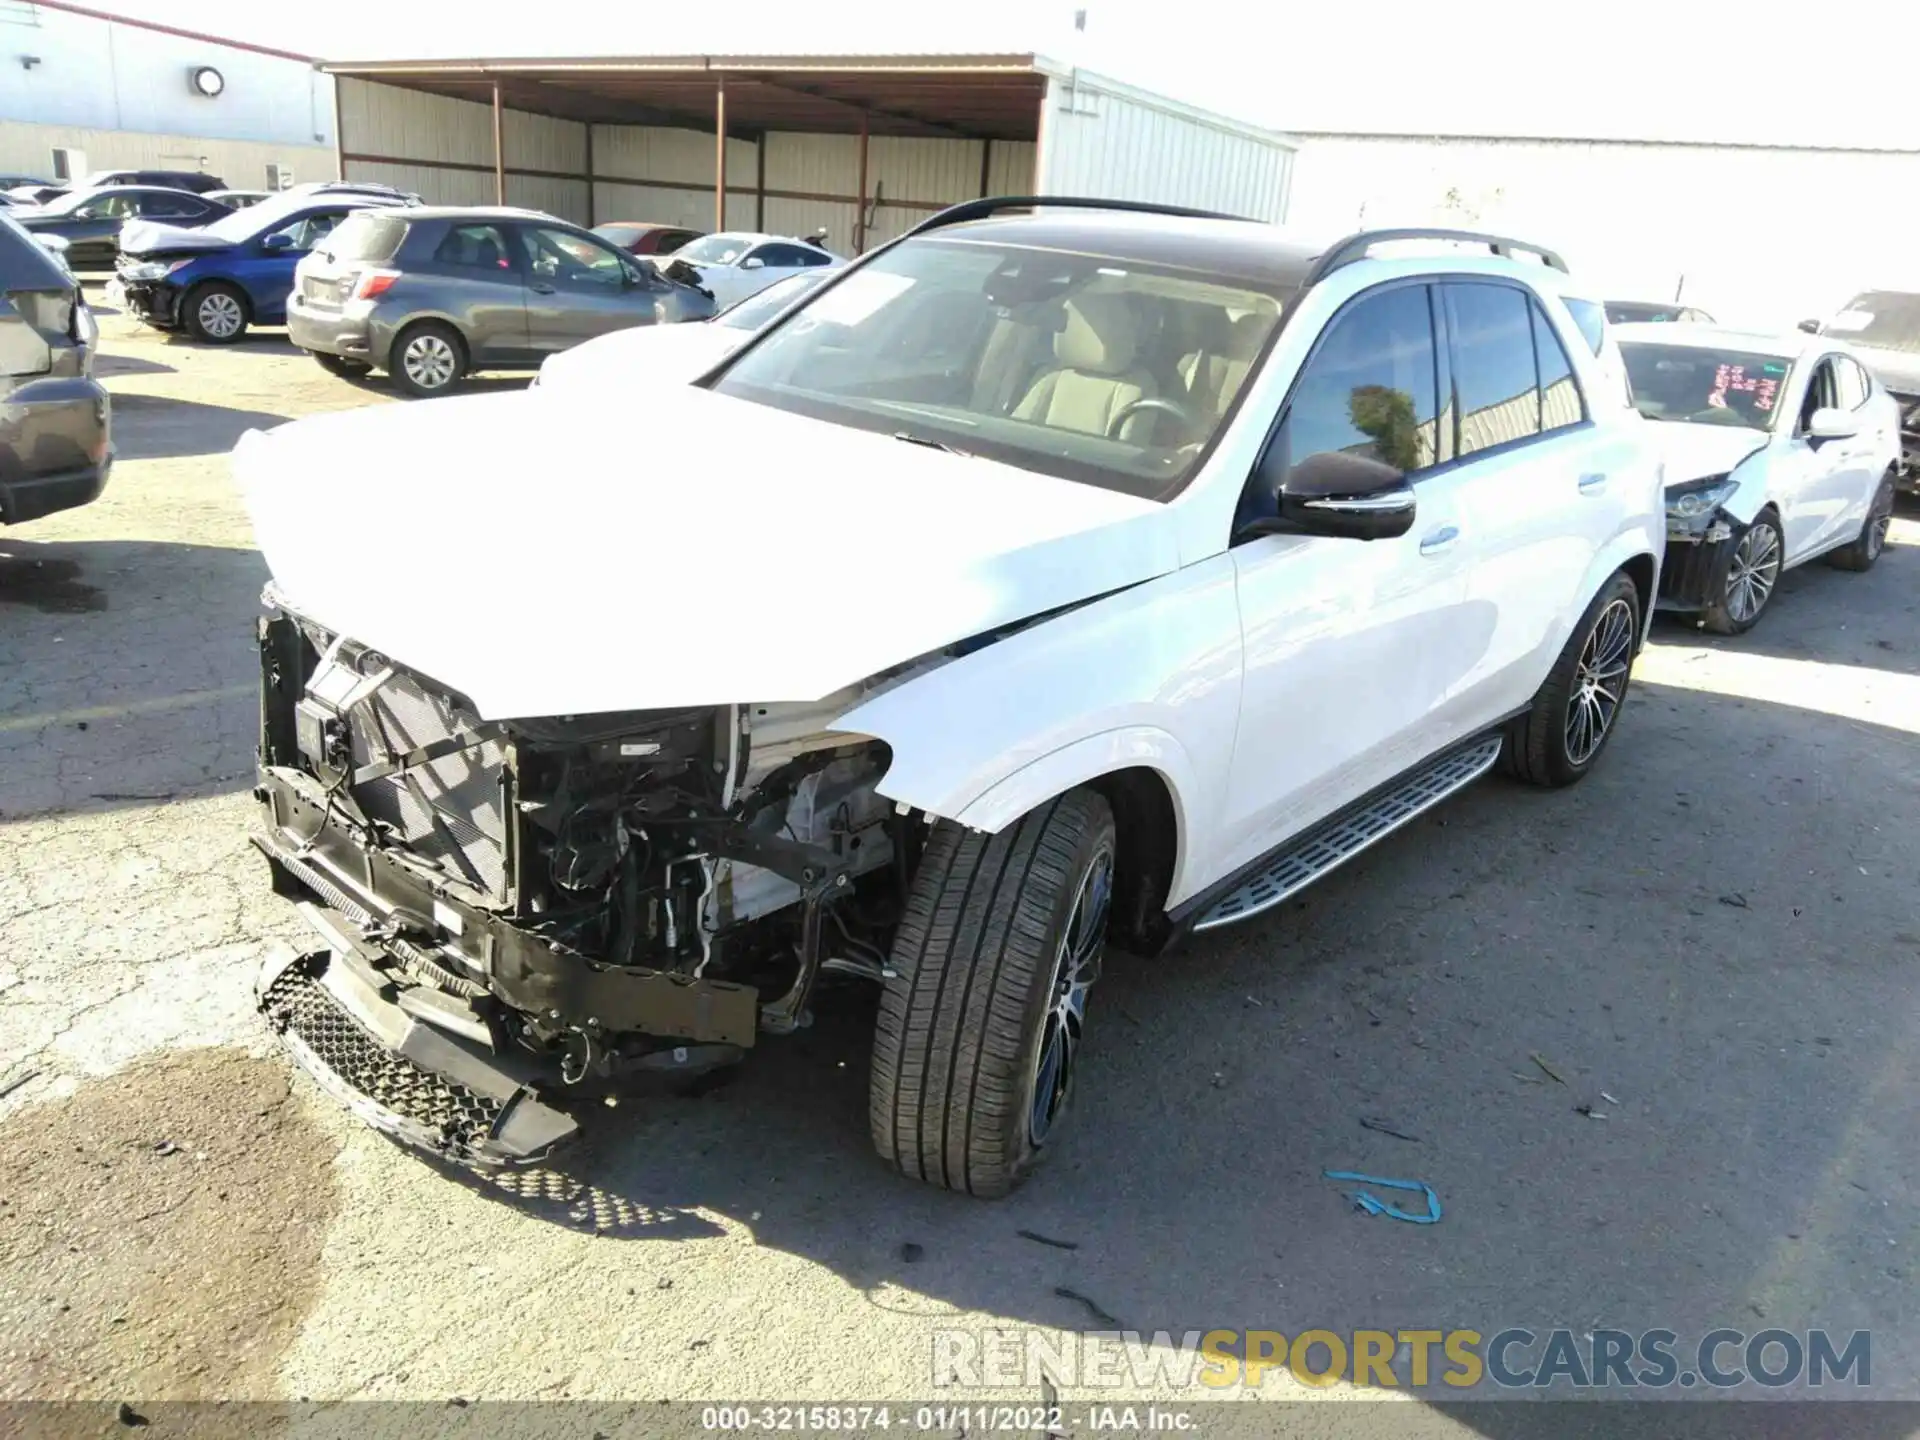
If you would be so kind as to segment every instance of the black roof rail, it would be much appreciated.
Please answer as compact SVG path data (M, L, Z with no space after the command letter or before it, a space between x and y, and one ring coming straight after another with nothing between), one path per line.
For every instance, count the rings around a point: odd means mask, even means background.
M1336 243L1317 259L1299 288L1303 294L1336 269L1364 258L1374 246L1385 243L1412 240L1433 240L1487 245L1496 256L1511 259L1516 250L1538 255L1544 264L1567 274L1568 265L1557 252L1535 243L1479 232L1429 227L1408 227L1357 232Z
M1028 196L983 197L958 203L935 213L902 235L902 239L938 228L986 217L1003 210L1050 207L1154 214L1183 218L1238 221L1244 223L1258 223L1246 217L1154 202L1067 196Z

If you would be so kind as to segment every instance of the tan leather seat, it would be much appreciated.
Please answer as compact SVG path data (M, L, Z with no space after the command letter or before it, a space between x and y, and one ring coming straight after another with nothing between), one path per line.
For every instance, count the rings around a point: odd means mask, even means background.
M1211 342L1183 359L1181 369L1191 406L1197 414L1224 417L1250 373L1267 328L1257 312L1230 321L1225 312L1219 310Z
M1052 338L1056 364L1040 374L1014 409L1013 417L1085 434L1106 435L1113 418L1132 402L1158 393L1150 372L1135 364L1139 333L1137 319L1123 297L1091 292L1064 302L1065 327ZM1139 412L1125 423L1120 439L1141 440L1150 435L1157 416L1152 412Z

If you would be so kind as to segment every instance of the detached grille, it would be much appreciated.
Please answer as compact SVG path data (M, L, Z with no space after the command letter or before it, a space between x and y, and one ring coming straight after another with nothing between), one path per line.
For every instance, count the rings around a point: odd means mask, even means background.
M261 1009L284 1039L298 1042L318 1065L349 1092L416 1130L416 1138L437 1140L433 1147L454 1159L470 1159L472 1147L490 1138L504 1106L453 1081L428 1071L382 1045L345 1012L302 962L296 962L276 978L261 997Z
M493 740L354 788L354 798L371 818L390 824L408 848L497 899L505 899L507 881L502 779L506 751L500 740ZM450 704L399 674L352 712L353 761L356 769L448 738L459 730Z

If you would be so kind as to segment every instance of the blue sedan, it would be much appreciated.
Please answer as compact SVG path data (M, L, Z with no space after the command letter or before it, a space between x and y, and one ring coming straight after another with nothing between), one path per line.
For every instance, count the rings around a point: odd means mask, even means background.
M344 186L286 193L238 211L202 229L190 230L143 222L130 223L121 234L116 278L107 291L110 303L121 305L155 328L182 330L197 340L219 344L238 342L252 325L282 325L297 263L347 215L356 210L397 203L392 197L353 192Z

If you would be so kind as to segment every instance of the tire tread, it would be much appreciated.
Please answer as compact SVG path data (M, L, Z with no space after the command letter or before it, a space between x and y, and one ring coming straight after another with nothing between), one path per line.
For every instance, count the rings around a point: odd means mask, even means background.
M908 1177L982 1197L1004 1195L1022 1178L1028 1015L1035 983L1051 973L1051 938L1082 853L1113 820L1103 797L1082 789L1048 802L997 835L984 835L941 821L928 838L892 948L893 977L883 988L876 1026L870 1097L870 1127L877 1152Z

